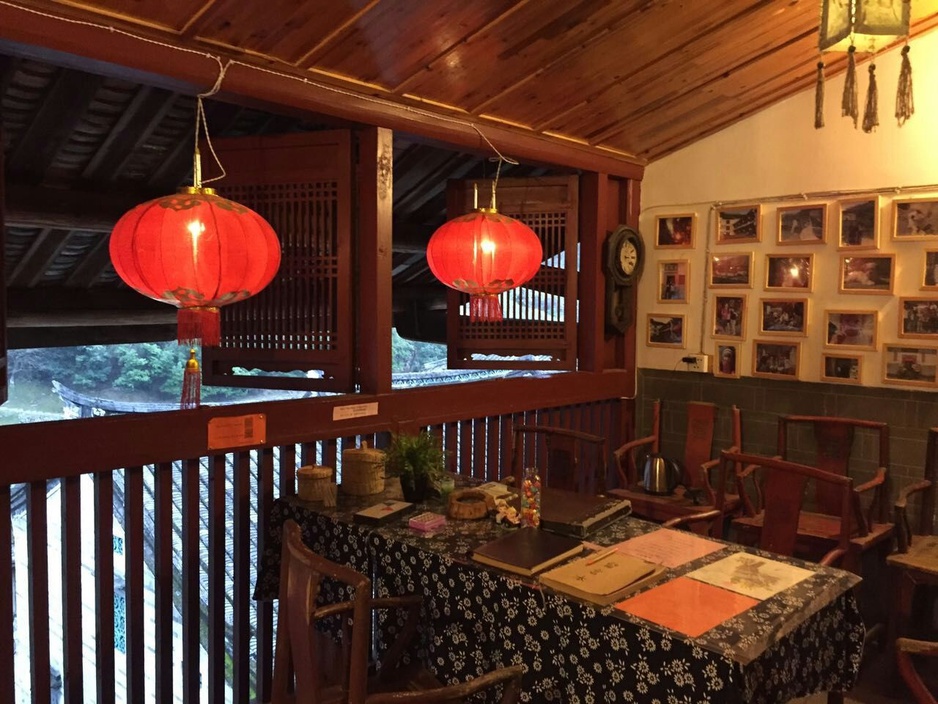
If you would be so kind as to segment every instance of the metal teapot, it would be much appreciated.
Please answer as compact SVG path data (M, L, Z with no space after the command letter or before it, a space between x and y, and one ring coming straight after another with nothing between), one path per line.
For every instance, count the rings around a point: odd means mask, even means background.
M680 469L676 462L659 454L650 454L644 460L642 486L647 493L659 495L670 495L679 484L681 474Z

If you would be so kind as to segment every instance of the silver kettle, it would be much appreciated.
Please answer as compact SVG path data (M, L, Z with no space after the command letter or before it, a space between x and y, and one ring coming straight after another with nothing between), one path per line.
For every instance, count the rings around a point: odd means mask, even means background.
M649 454L644 461L642 485L646 492L658 495L670 495L680 482L680 470L676 462L659 454Z

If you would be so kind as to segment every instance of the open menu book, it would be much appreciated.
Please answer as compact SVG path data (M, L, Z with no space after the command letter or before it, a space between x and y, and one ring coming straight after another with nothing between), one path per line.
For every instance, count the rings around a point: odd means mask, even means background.
M616 552L596 554L572 561L546 572L540 576L540 583L555 590L589 602L604 605L617 602L638 589L657 581L668 572L664 566L651 563Z
M523 527L506 534L475 549L472 554L473 560L504 570L527 576L532 576L582 551L583 546L580 540L551 533L532 527Z

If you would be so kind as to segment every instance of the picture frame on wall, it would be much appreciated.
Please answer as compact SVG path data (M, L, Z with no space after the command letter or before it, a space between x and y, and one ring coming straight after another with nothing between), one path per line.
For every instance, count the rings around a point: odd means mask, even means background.
M893 228L892 232L894 240L919 240L938 239L938 199L912 198L908 199L896 199L892 200L893 212Z
M880 203L877 197L855 200L843 201L839 203L839 218L838 250L860 250L877 249L879 245L879 219Z
M938 386L938 348L932 347L913 347L897 345L885 345L883 352L883 383L898 384L914 386L933 387Z
M672 260L668 261L659 261L659 270L657 294L657 303L687 303L687 297L690 284L689 274L690 262L686 260Z
M870 256L841 256L840 261L839 292L846 293L891 295L893 287L895 254Z
M762 298L760 302L760 317L759 334L772 335L806 335L808 302L808 298Z
M777 243L781 245L802 245L823 244L826 239L827 207L825 203L814 205L802 205L781 207L777 208Z
M716 357L713 372L714 377L735 378L740 378L739 364L740 354L740 345L731 343L721 343L716 345Z
M647 330L646 345L654 347L684 348L685 344L685 315L659 314L647 314Z
M862 357L858 355L834 354L822 354L820 380L829 382L840 383L860 384L862 379Z
M847 348L875 350L877 343L877 331L878 313L874 310L826 310L825 315L825 347L834 348Z
M938 340L938 298L923 298L901 297L899 301L899 337L906 338L921 338Z
M660 249L671 248L693 248L696 232L696 214L691 213L668 215L656 217L655 236L655 247Z
M752 254L748 252L728 252L723 254L711 255L709 264L708 287L713 288L752 288Z
M725 295L721 294L714 297L714 305L712 333L712 337L716 338L745 340L746 301L746 295Z
M808 254L776 255L770 254L766 256L766 269L765 290L793 290L810 292L812 287L813 274L813 255Z
M761 241L761 204L753 204L721 208L717 210L717 231L716 244L752 243Z
M938 290L938 249L924 249L924 263L921 290Z
M753 340L752 376L778 378L794 380L798 378L799 372L800 343L762 340Z

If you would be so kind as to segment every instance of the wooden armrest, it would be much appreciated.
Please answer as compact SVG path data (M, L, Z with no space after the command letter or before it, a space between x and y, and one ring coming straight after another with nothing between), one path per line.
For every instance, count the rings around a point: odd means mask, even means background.
M400 595L402 596L382 597L371 599L372 608L419 608L422 604L422 597L418 595Z
M933 656L938 657L938 642L930 641L926 641L901 637L896 639L896 646L898 650L916 655Z
M313 615L311 620L315 621L322 620L332 616L352 611L354 607L354 602L348 601L326 605L318 608Z
M885 481L886 469L881 467L876 470L875 476L869 481L854 487L854 491L857 493L862 493L872 488L882 485Z
M705 521L710 521L722 517L722 512L716 509L706 511L682 516L671 519L661 524L665 528L680 528L692 524Z
M519 700L523 670L523 665L514 665L486 673L467 682L420 692L398 692L367 695L364 704L394 704L398 702L429 703L460 701L472 694L484 691L500 683L505 683L500 701L506 704L513 704Z
M381 657L378 678L382 680L387 679L390 673L394 670L417 631L420 619L423 600L419 595L404 595L400 596L372 598L371 605L372 609L405 608L407 612L405 623L392 643Z
M652 435L625 443L618 448L615 452L616 455L621 455L644 445L651 444L657 440L657 436Z
M899 491L897 499L894 504L894 507L898 509L900 508L904 509L906 506L908 497L912 494L922 491L930 487L933 483L929 480L923 480L904 487Z
M838 566L841 562L847 553L847 550L842 548L835 548L825 554L819 562L819 564L826 566Z

